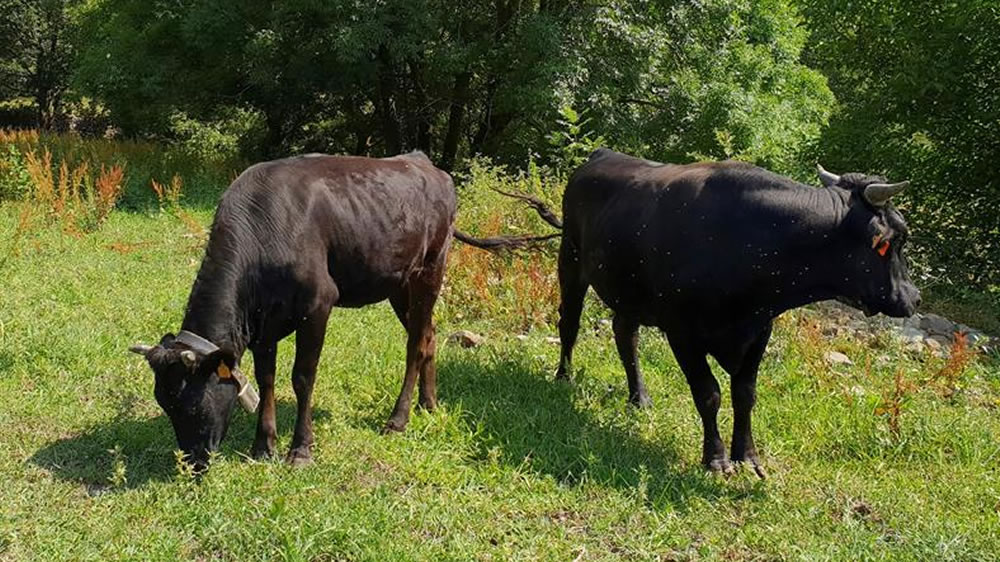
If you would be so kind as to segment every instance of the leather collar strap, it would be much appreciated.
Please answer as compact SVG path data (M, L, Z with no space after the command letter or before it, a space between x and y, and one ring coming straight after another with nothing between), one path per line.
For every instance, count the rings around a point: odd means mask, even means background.
M236 381L239 389L238 397L243 408L248 412L252 413L256 411L259 404L259 397L254 387L249 382L246 376L237 368L232 369L232 376ZM217 345L206 339L192 332L181 330L175 338L174 342L179 343L200 354L207 355L220 349Z

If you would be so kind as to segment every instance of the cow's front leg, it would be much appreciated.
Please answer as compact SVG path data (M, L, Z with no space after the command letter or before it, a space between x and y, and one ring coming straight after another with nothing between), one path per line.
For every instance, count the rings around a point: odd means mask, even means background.
M324 307L307 315L306 320L296 331L296 351L292 377L292 381L297 403L297 417L290 450L286 459L289 464L300 465L312 463L311 448L313 444L312 411L311 396L314 386L316 371L323 346L329 312L329 308Z
M749 464L760 478L765 478L766 474L758 457L752 434L751 421L751 413L756 400L756 383L759 366L771 332L770 324L765 331L751 344L739 368L731 377L731 390L734 418L731 457L733 462Z
M275 448L276 430L274 385L276 366L276 344L272 342L266 342L253 349L254 365L254 375L260 391L260 403L258 409L258 419L254 442L251 452L252 458L260 460L273 456Z
M721 394L719 385L711 371L704 352L695 350L687 343L677 344L671 341L675 356L681 369L684 373L692 393L693 398L703 426L703 453L702 462L710 471L728 473L732 470L717 425L717 415L721 402Z

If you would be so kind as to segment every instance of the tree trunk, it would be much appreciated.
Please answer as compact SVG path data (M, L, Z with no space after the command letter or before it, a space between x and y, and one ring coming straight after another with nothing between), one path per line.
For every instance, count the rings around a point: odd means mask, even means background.
M467 71L461 73L456 76L450 107L447 129L439 165L446 171L452 171L456 160L469 91L471 73Z
M387 155L399 154L402 150L402 124L397 111L396 102L398 94L398 89L394 66L387 48L384 46L380 46L377 57L377 75L378 79L377 96L377 109L382 125L382 132Z

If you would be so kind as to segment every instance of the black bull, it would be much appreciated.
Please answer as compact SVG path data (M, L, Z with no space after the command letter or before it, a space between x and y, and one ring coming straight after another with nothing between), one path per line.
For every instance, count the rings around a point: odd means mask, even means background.
M751 410L755 401L757 371L777 315L789 309L820 300L838 298L871 313L881 312L891 316L912 316L920 295L909 279L902 249L908 234L905 222L887 200L907 184L886 184L882 178L853 174L835 176L820 169L824 188L813 188L746 164L730 162L667 166L602 149L595 152L570 180L563 199L563 234L559 255L561 360L556 376L567 377L585 292L590 285L614 313L613 328L617 348L627 375L630 402L642 407L649 402L637 361L638 326L654 326L663 331L688 382L704 428L703 463L713 470L730 471L730 460L749 463L763 477L751 431ZM720 388L705 358L711 354L730 375L734 422L731 454L728 458L715 421L721 402Z

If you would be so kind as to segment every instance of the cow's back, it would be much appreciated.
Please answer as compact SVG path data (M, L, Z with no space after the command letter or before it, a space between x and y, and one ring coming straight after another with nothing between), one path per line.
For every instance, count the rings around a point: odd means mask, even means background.
M240 175L225 193L216 214L209 250L214 242L241 244L241 254L251 254L257 270L274 271L287 280L306 279L315 263L322 262L339 290L339 306L358 306L385 299L408 275L439 255L450 239L457 205L451 176L433 166L424 154L414 153L391 158L377 159L343 156L309 155L256 164Z
M740 300L732 288L752 286L758 256L749 256L748 250L762 248L761 238L769 235L771 218L778 215L758 203L761 193L769 193L764 199L774 200L773 190L797 189L783 184L783 178L745 163L727 162L674 165L656 163L601 149L570 178L563 201L564 241L576 247L586 279L609 306L628 310L652 325L679 306L726 307L728 299Z

